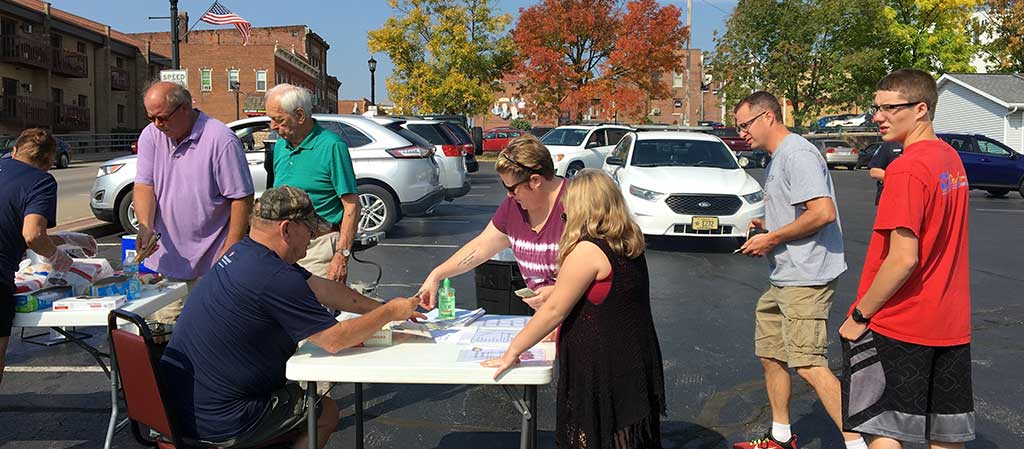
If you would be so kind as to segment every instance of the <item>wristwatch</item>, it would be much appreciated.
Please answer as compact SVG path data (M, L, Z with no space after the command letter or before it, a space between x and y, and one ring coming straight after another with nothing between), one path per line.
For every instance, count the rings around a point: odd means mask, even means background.
M346 248L344 249L339 250L336 252L341 254L346 258L351 256L351 250Z
M854 322L861 324L870 324L870 318L864 317L860 310L856 308L854 308L851 314L851 318L852 318Z

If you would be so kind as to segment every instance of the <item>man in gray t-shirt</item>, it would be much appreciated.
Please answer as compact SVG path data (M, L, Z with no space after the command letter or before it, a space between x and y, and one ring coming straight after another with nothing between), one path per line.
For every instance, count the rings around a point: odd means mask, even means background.
M846 270L842 235L835 200L835 192L826 162L815 146L800 136L791 133L781 121L781 108L776 98L767 92L755 92L741 101L734 111L739 134L753 147L767 150L772 156L765 182L765 220L754 219L750 226L768 231L751 237L740 249L743 254L756 257L768 257L771 269L769 288L758 301L755 312L755 354L760 358L764 369L773 422L771 430L762 438L733 445L734 449L762 448L779 449L796 449L796 436L791 432L788 406L791 387L789 368L793 369L814 388L827 412L841 431L841 402L839 381L829 369L826 357L827 335L826 322L835 288L835 279ZM866 447L861 437L853 433L843 433L848 448Z

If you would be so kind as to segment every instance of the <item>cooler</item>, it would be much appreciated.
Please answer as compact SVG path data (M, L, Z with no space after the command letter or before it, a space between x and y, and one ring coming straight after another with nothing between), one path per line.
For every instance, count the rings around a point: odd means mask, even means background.
M519 297L513 292L526 286L511 251L507 249L476 268L474 273L475 279L477 302L477 307L482 307L490 314L515 315L533 315L534 311Z
M121 261L123 262L129 250L134 255L136 248L136 235L124 235L122 238L122 242ZM158 273L149 268L144 264L144 262L139 264L139 273Z

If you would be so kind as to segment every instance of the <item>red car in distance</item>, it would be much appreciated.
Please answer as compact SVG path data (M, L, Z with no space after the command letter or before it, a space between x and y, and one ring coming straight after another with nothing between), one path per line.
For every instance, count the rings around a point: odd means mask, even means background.
M517 129L509 128L495 128L485 132L483 138L483 152L498 152L504 149L505 147L512 138L518 137L528 132Z

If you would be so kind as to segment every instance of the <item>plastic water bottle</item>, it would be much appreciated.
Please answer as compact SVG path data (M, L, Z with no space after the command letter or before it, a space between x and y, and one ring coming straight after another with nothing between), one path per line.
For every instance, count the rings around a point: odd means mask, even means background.
M450 279L446 278L443 282L441 287L438 292L438 307L439 311L438 315L441 320L455 319L455 289L451 286Z
M127 300L132 301L138 299L141 295L141 282L138 277L139 273L139 265L133 254L127 254L123 262L122 269L124 274L128 279Z

